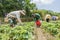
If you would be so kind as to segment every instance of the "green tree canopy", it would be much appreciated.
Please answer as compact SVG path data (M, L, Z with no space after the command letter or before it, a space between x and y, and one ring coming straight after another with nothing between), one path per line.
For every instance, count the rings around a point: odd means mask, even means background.
M0 0L0 16L4 16L6 12L7 13L8 13L12 11L25 9L27 13L28 16L29 14L31 9L32 10L35 6L35 4L31 3L30 4L30 0Z

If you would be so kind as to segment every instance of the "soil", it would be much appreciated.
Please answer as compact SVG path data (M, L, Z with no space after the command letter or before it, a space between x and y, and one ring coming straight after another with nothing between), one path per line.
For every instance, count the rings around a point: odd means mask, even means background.
M55 37L54 37L48 33L45 32L42 28L38 28L36 27L34 31L35 37L35 39L33 40L55 40Z

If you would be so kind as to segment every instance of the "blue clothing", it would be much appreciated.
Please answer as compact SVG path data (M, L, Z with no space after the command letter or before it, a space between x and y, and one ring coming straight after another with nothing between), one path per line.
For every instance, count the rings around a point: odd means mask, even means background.
M56 20L56 16L52 16L52 20Z

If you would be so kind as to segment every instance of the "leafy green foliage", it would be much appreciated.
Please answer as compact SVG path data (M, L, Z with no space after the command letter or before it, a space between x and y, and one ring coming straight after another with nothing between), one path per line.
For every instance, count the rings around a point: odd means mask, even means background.
M55 38L56 40L60 40L60 21L54 21L47 23L48 22L43 22L42 24L42 28L46 30L44 31L46 31L52 35L56 37Z
M48 32L53 35L57 35L59 33L58 30L59 28L60 30L60 22L56 21L57 22L53 22L47 23L48 22L43 22L42 27Z
M1 8L0 12L0 16L4 17L5 13L8 13L12 11L18 10L22 10L22 9L26 10L27 15L29 16L30 12L30 10L32 10L35 6L35 4L30 3L30 0L0 0L0 10Z
M0 28L0 40L32 40L33 34L32 34L34 27L31 26L33 26L33 22L26 22L28 23L24 23L26 24L22 26L17 26L13 28L9 27L9 25L1 25Z

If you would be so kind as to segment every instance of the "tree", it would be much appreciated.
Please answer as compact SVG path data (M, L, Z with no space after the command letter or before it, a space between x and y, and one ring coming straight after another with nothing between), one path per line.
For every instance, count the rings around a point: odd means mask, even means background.
M0 15L3 16L6 14L4 13L8 13L12 11L25 9L27 13L27 16L31 15L30 14L30 10L32 10L35 6L35 4L30 4L30 0L0 0L0 7L1 11L0 9Z

